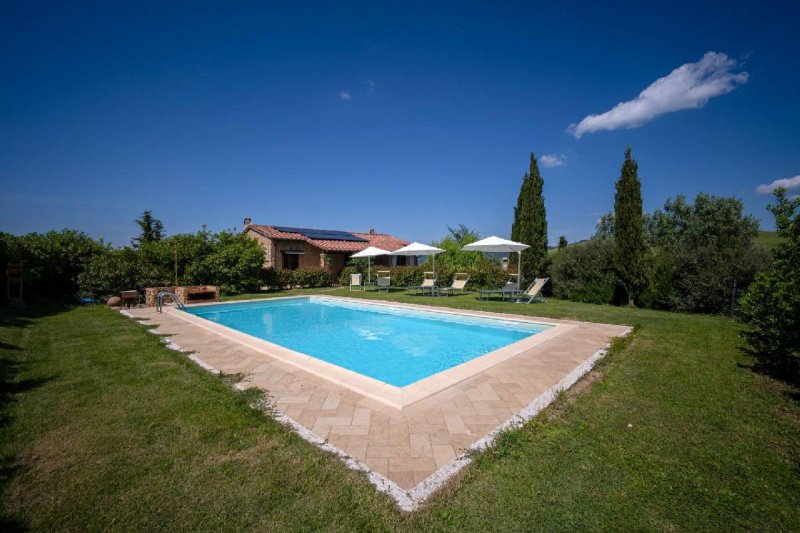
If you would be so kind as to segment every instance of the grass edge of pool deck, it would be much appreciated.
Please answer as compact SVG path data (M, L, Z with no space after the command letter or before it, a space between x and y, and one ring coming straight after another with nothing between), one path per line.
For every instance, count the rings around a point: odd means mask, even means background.
M250 400L160 343L133 322L101 308L37 310L22 313L0 310L0 352L4 359L4 394L2 427L4 524L44 529L226 528L273 529L313 528L390 530L427 529L701 529L794 529L800 518L798 474L798 409L795 390L748 369L749 359L739 351L738 324L721 317L685 315L551 301L536 313L639 326L632 345L613 352L592 374L605 377L579 382L580 394L562 398L532 422L507 434L418 512L401 515L361 477L248 406ZM446 305L470 307L477 304L453 298ZM492 310L515 308L495 303Z

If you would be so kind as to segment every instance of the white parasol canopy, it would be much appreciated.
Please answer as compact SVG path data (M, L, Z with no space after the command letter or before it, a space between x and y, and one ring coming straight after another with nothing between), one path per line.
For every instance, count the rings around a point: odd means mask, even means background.
M386 250L371 246L352 255L351 258L362 258L366 257L368 260L368 283L370 282L371 274L371 258L378 256L387 255L391 253Z
M427 245L417 242L412 242L412 243L388 254L390 255L397 256L433 256L433 265L434 277L435 275L435 255L444 251L443 249Z
M518 264L517 289L520 289L521 279L522 275L521 270L521 251L531 247L528 245L494 236L489 237L464 246L461 250L470 251L495 252L518 252Z

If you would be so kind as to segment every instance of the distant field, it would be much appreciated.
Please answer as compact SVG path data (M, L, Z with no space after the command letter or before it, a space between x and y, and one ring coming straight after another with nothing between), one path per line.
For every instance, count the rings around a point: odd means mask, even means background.
M756 238L756 242L770 249L775 248L782 240L775 231L760 231L758 236Z
M781 242L782 238L778 236L775 231L760 231L758 236L756 237L755 242L769 249L773 249ZM558 247L550 247L547 254L551 255L558 251ZM582 243L588 240L582 240L574 243L569 243L568 246Z
M554 247L548 247L548 254L551 255L557 252L558 251L558 247L556 246L552 246ZM583 243L588 241L588 239L584 239L579 241L574 242L570 242L569 241L568 246L572 246L574 245Z

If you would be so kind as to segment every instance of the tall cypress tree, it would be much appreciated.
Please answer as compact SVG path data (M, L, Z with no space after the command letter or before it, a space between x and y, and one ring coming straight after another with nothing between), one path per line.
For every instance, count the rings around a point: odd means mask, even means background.
M531 247L522 253L522 264L520 269L524 279L531 280L536 276L545 274L547 266L548 255L547 250L547 222L543 194L543 180L540 174L535 155L531 152L529 171L524 177L514 212L514 221L512 225L511 236L512 240L527 244Z
M645 259L646 247L644 238L642 206L641 186L638 176L638 164L631 156L631 147L625 150L625 159L621 169L621 173L616 185L615 205L614 250L614 263L621 284L626 294L628 305L634 305L634 301L645 284Z

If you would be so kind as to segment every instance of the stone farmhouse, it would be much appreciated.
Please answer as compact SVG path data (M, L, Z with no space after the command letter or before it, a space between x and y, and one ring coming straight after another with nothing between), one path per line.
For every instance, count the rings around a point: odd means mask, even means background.
M254 224L250 218L244 218L244 233L259 242L265 251L265 267L272 267L276 269L294 269L324 268L336 276L344 267L352 254L371 246L390 251L396 250L410 243L388 234L377 233L371 228L367 233ZM400 256L379 256L372 259L373 265L398 266L416 263L416 258Z

